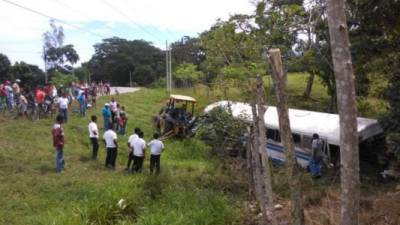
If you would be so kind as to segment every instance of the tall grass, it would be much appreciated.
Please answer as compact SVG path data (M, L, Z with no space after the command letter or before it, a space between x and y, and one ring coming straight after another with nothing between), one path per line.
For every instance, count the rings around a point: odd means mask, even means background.
M229 181L219 165L220 160L210 157L208 147L196 139L178 140L166 140L166 150L161 159L161 175L157 177L151 176L148 171L148 156L145 163L143 174L128 175L123 170L127 161L128 150L126 146L128 135L119 137L120 147L117 160L117 169L113 171L104 168L105 147L101 145L98 162L90 160L90 148L87 131L89 117L83 118L70 114L70 121L64 125L66 140L65 152L66 170L64 174L56 174L54 168L54 151L52 146L50 133L53 121L49 119L32 122L23 119L12 121L0 119L0 203L0 224L91 224L96 225L119 224L235 224L238 220L237 213L231 205L230 194L224 191L218 181ZM149 140L154 130L150 119L159 111L164 99L168 96L163 90L153 90L145 89L135 93L121 95L115 98L125 107L129 118L127 130L130 134L136 126L145 131L145 139ZM100 118L101 107L110 97L104 97L99 100L97 109L91 109L88 115L95 114ZM122 198L127 206L122 208L117 204ZM102 128L101 118L98 124Z

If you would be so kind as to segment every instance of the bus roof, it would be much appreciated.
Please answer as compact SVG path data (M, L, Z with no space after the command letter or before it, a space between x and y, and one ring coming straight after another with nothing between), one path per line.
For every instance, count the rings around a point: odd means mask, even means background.
M319 112L294 109L289 109L289 113L290 125L293 133L306 134L311 136L314 133L318 133L320 137L325 138L329 144L340 145L340 131L339 118L338 114L334 114ZM225 101L221 101L208 105L203 112L207 113L216 107L221 107L228 111L229 104L234 117L241 119L247 122L252 122L252 112L250 104L239 102ZM359 117L357 118L358 124L358 132L361 142L371 137L384 132L377 120L373 119ZM279 129L279 120L277 110L277 108L273 106L268 106L264 118L266 127L270 129Z

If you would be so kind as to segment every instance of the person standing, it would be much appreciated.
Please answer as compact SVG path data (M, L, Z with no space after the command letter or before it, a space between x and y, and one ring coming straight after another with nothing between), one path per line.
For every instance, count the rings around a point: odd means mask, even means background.
M109 103L105 103L104 108L103 106L102 112L104 124L104 130L106 131L110 125L111 112L109 107Z
M92 115L91 117L91 121L88 126L89 133L89 137L92 145L92 159L96 161L97 157L99 146L98 142L99 134L98 128L96 123L97 121L97 117L96 115Z
M143 138L144 135L142 131L137 135L140 137L133 140L132 141L131 145L133 149L133 167L135 172L137 173L141 173L144 159L145 158L145 154L146 144Z
M154 133L153 137L154 139L148 143L148 145L150 148L150 155L151 153L150 160L150 172L152 175L155 167L156 170L156 174L159 174L160 172L160 160L161 154L164 149L164 145L163 142L158 139L159 137L160 136L156 133Z
M64 138L64 133L63 129L61 125L63 123L63 119L62 115L58 115L56 118L56 122L53 126L52 132L53 140L53 145L55 149L56 171L61 174L64 170L65 163L63 150L64 150L65 139Z
M108 130L104 133L103 137L106 147L107 151L106 156L105 166L109 168L115 169L115 164L117 156L118 149L117 136L117 135L113 129L114 129L112 125L109 125Z
M78 101L80 106L79 111L80 111L80 115L81 117L85 117L86 115L86 111L87 105L86 98L84 92L85 91L81 91L78 97Z
M123 105L119 111L118 124L118 125L119 128L118 133L122 135L125 135L126 128L127 122L127 116L125 111L125 107Z
M321 176L321 169L323 161L323 142L319 137L319 135L315 133L314 135L313 133L312 146L312 155L310 165L310 171L313 177L318 178Z
M63 93L61 98L57 101L59 101L59 113L63 116L64 122L65 123L67 123L68 119L68 109L69 101L67 97L66 93Z
M116 124L116 120L118 108L118 104L113 97L112 99L111 97L111 100L109 104L111 112L111 121L114 126Z
M128 166L124 169L129 172L131 171L131 165L133 158L133 142L134 140L139 138L138 134L141 132L140 128L136 127L133 134L129 136L128 143L127 143L129 150L129 152L127 165Z

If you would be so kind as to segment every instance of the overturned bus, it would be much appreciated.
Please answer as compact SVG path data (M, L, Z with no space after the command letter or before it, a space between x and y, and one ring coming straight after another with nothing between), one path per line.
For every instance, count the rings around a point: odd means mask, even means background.
M302 167L307 167L311 157L311 152L312 135L316 132L323 141L323 149L325 156L325 162L335 165L339 165L340 159L340 133L339 116L335 114L294 109L289 109L289 113L290 125L292 132L295 148L297 160ZM275 164L282 164L285 160L285 150L281 141L279 127L279 120L276 106L268 106L264 115L265 125L267 129L266 133L267 139L267 144L266 148L268 155ZM374 149L374 142L380 143L383 137L383 130L377 120L367 118L357 117L358 127L358 133L360 145L360 157L364 156L376 162L376 154L373 153ZM233 117L249 123L253 122L251 105L246 103L227 101L220 101L207 106L204 111L206 114L215 108L220 107L229 112L231 112Z

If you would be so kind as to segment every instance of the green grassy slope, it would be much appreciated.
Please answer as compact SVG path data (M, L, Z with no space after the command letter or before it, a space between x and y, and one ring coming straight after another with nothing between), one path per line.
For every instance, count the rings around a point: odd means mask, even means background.
M67 143L65 148L66 172L58 175L54 171L54 152L50 133L53 121L49 119L33 122L24 120L8 121L0 116L0 224L8 225L45 224L91 224L95 225L112 224L183 224L241 224L241 213L238 205L245 199L246 187L228 170L224 169L220 160L210 156L208 147L198 139L166 140L166 151L162 157L162 172L160 177L156 178L148 175L148 156L144 166L144 173L140 175L127 175L123 170L126 164L128 152L126 145L127 137L119 137L120 147L117 162L118 167L115 172L104 168L105 148L101 144L98 161L90 161L90 148L87 131L89 117L83 118L70 114L70 122L64 126ZM116 100L126 107L129 119L127 132L131 133L134 127L140 127L145 133L145 140L149 140L153 131L151 119L159 110L167 96L166 91L155 89L144 89L138 92L119 96ZM317 78L310 99L301 98L308 77L302 74L291 74L288 79L289 107L323 111L327 108L329 97ZM206 87L197 87L194 89L174 90L174 93L191 95L197 98L197 112L199 113L207 103L223 99L221 91L215 90L206 95ZM228 95L231 100L243 100L243 93L238 93L238 89L231 88ZM88 114L96 114L100 117L101 107L110 97L100 98L97 110L90 110ZM120 199L125 199L127 207L122 209L116 205ZM268 104L274 105L276 97L267 93ZM268 91L272 82L265 78L265 85ZM102 118L98 124L102 128Z
M88 118L80 118L75 115L70 115L71 120L64 126L67 143L65 148L66 172L58 175L54 171L54 151L52 147L50 131L52 126L52 120L44 120L33 122L23 120L11 121L0 120L0 224L146 224L232 224L238 219L234 210L230 205L229 196L224 192L225 182L231 182L220 168L218 160L209 157L208 148L201 142L193 139L184 141L174 140L166 141L166 151L162 158L162 174L158 179L148 175L148 157L146 158L145 169L143 175L126 175L123 170L126 164L128 150L126 146L127 137L119 137L120 147L117 161L118 167L115 172L104 168L105 148L101 145L98 162L89 160L90 152L87 130ZM157 112L162 104L161 100L167 96L162 90L143 90L138 92L119 96L117 100L126 106L129 118L127 131L131 132L137 125L145 131L145 139L149 140L153 131L151 117ZM124 210L116 206L117 202L123 198L128 205ZM107 98L102 98L97 105L102 105ZM100 106L95 113L100 117Z

